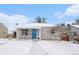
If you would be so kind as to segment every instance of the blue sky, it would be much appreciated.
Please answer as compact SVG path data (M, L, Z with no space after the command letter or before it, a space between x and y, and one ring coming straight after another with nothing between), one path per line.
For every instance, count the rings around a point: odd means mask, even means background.
M79 11L78 12L79 8L79 5L65 4L6 4L8 5L5 4L1 5L0 6L0 16L1 14L0 18L1 18L5 21L4 19L7 19L2 17L4 16L2 15L10 16L10 18L13 17L12 15L16 16L14 15L22 15L20 16L24 15L23 16L21 19L23 18L23 21L28 20L29 23L34 21L34 20L37 16L46 17L47 18L46 22L47 20L47 23L54 24L62 23L71 22L75 20L77 17L78 19L79 13L78 15ZM19 18L18 16L18 18L16 17L18 20ZM15 21L17 20L13 20L11 21ZM13 24L11 23L10 23L11 25Z
M55 23L53 24L57 23L61 23L65 21L64 20L62 21L57 19L54 14L57 12L64 12L66 9L67 8L72 5L62 5L64 4L58 5L60 4L56 5L50 5L52 4L48 5L42 4L40 5L0 5L0 12L3 13L10 15L13 14L21 14L26 16L30 18L29 21L32 19L34 19L38 16L43 16L47 18L47 22L50 23Z

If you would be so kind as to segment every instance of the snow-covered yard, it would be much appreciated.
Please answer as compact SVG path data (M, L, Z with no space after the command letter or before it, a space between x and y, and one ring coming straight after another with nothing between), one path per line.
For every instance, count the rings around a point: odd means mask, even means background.
M20 40L11 40L1 39L0 42L0 55L75 55L79 54L79 45L77 44L73 44L72 42L58 41L52 41L42 40L38 41L26 40L21 41L23 40L18 41Z

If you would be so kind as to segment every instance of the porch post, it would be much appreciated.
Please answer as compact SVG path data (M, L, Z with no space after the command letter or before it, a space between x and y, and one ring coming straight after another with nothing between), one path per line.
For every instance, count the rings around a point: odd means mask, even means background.
M19 39L19 29L16 29L16 39Z
M39 30L39 37L40 39L39 40L43 39L41 37L41 27Z

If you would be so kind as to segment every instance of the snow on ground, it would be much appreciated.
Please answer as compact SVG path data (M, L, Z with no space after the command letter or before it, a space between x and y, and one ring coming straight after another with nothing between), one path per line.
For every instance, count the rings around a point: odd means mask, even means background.
M0 54L2 55L7 54L12 55L10 54L15 55L13 54L17 55L21 55L20 54L22 55L25 54L29 54L30 49L32 45L32 42L28 40L26 41L14 41L16 40L8 41L4 41L4 43L1 39L0 43L1 43L0 46ZM3 42L1 42L1 41L2 41ZM3 44L2 45L2 43L3 43Z
M77 44L73 44L72 42L58 41L52 41L42 40L38 41L26 40L9 40L1 39L0 42L0 55L78 55L79 53L79 45Z
M77 54L75 55L79 54L79 45L78 44L74 44L70 42L66 42L62 41L64 42L51 41L47 42L48 41L44 41L40 42L41 47L49 53L47 54L56 55L72 55Z

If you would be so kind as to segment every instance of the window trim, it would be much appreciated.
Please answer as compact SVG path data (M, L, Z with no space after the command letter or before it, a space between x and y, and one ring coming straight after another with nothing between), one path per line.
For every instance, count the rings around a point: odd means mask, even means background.
M29 29L21 29L21 36L27 36L28 34Z

